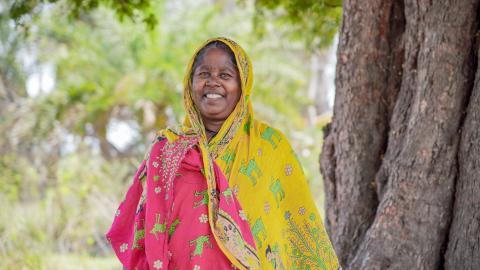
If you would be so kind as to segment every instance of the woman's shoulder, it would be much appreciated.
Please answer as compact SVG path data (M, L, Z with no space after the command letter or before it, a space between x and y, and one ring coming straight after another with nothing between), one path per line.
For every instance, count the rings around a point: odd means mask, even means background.
M254 119L256 120L253 120L252 129L255 134L261 137L267 137L274 136L283 140L287 141L287 139L283 132L280 130L263 121Z
M276 148L281 145L283 149L287 148L291 148L289 141L285 135L282 131L272 126L265 122L258 120L254 120L251 131L255 137L262 139L261 140L269 143Z
M145 157L147 161L152 153L152 151L158 154L167 151L167 154L172 154L176 152L183 152L194 146L198 142L198 138L195 134L185 133L180 133L175 130L171 129L164 129L157 132L155 137L150 144L147 150Z
M144 157L145 160L148 160L151 154L153 148L157 147L164 144L168 141L166 137L162 134L157 133L154 139L150 142Z
M147 150L145 154L145 160L148 160L152 152L152 150L160 150L164 148L165 144L169 143L173 143L181 136L174 131L175 129L170 128L167 128L156 131L154 139L149 143Z

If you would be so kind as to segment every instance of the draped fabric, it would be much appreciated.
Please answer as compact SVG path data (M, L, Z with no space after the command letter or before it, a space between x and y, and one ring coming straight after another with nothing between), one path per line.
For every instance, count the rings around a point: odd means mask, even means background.
M214 38L206 41L195 53L189 63L185 74L183 95L186 114L184 122L180 127L166 129L159 132L159 140L153 144L152 150L141 165L147 167L160 139L170 144L191 149L196 149L201 157L201 169L208 194L206 208L208 223L212 237L211 241L215 241L219 250L236 269L338 269L338 261L314 203L302 168L295 153L284 135L276 129L255 119L252 111L251 96L253 81L252 64L244 50L232 40L224 38ZM224 42L234 53L239 73L242 94L234 110L225 121L216 136L208 141L201 117L193 102L191 76L193 62L200 49L213 41ZM145 251L147 255L144 264L153 269L155 260L148 253L155 249L153 241L151 246L146 243ZM152 220L153 213L147 207L146 220ZM121 243L114 242L110 234L113 248L119 250ZM159 182L167 183L171 182L167 176L161 176ZM228 224L236 224L234 238ZM158 200L157 204L163 204L164 212L168 212L169 206ZM152 192L149 188L148 175L147 171L147 198ZM134 216L123 221L127 224L133 223ZM228 198L233 198L236 202L228 204ZM164 258L168 258L168 251L164 251ZM183 153L179 159L186 158ZM146 230L150 228L147 221Z
M237 199L230 189L226 179L218 166L214 162L215 189L209 190L203 174L203 163L199 148L195 146L196 138L191 136L182 136L173 141L168 141L163 137L158 137L153 144L148 156L141 165L127 194L125 200L119 207L113 224L107 236L118 257L126 269L144 270L149 269L193 269L197 270L204 269L216 270L235 269L226 254L219 248L218 243L225 245L230 251L235 253L237 262L245 268L258 269L259 262L252 233ZM213 235L209 222L208 205L210 197L215 197L215 224L222 227L222 234ZM146 181L146 191L143 190L142 181Z

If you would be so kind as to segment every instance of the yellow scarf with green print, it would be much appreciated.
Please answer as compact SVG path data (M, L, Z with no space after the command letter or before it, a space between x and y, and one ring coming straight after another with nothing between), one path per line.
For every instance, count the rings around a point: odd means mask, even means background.
M253 80L252 64L244 50L234 41L224 38L209 39L198 48L188 64L184 82L184 105L186 112L186 117L183 125L176 129L162 130L160 134L174 141L178 135L193 134L201 136L199 144L202 153L207 183L210 191L215 187L215 179L213 173L213 160L219 165L228 180L230 187L238 199L246 215L257 246L257 253L260 259L260 269L339 269L338 261L313 200L304 174L295 153L284 135L276 129L254 119L250 98ZM191 92L191 75L193 62L199 50L212 41L220 41L228 45L235 55L241 82L242 95L234 110L223 124L217 135L208 142L200 114L193 104ZM212 218L209 222L218 245L237 268L244 269L216 235L217 226ZM209 216L214 218L215 200L209 200Z

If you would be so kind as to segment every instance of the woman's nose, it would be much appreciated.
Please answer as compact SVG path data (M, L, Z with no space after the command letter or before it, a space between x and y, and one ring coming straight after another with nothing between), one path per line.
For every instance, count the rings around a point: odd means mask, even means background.
M211 86L218 86L219 84L219 79L217 75L213 74L211 76L210 75L206 81L206 85Z

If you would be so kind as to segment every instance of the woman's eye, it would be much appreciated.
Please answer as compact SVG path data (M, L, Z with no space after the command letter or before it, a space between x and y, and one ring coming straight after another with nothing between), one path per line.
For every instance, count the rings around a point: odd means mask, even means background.
M230 74L226 73L221 73L220 76L222 79L228 79L232 76Z
M209 73L207 72L201 72L196 75L200 76L198 77L205 78L209 76Z

